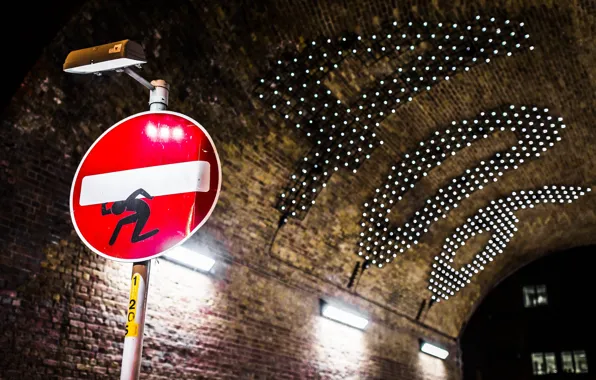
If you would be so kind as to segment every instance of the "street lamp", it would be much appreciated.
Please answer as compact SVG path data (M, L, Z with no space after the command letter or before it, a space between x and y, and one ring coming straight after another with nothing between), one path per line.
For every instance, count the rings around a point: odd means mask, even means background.
M146 63L145 54L140 44L130 40L120 41L83 49L73 51L69 53L64 63L63 68L65 72L80 74L99 73L106 71L120 70L132 66L139 66Z
M73 51L69 53L63 65L63 70L68 73L79 74L91 74L102 75L102 73L111 71L124 72L150 90L150 101L149 99L150 110L166 110L168 103L169 84L162 80L156 80L149 82L132 69L133 66L139 68L146 62L145 54L142 47L139 43L129 40L124 40L106 44Z
M151 111L165 110L168 105L169 84L162 80L148 81L132 70L133 66L139 67L146 62L145 54L141 45L133 41L127 40L115 42L73 51L68 54L63 66L63 70L68 73L81 74L93 74L100 75L105 72L113 71L124 72L150 90L149 107ZM150 260L133 263L132 274L131 278L136 279L135 274L143 278L145 286L142 291L138 292L138 286L134 287L132 280L130 298L134 304L139 305L135 315L139 316L138 321L138 334L134 336L125 335L120 380L134 380L139 379L142 353L143 335L147 301L147 293L149 286Z

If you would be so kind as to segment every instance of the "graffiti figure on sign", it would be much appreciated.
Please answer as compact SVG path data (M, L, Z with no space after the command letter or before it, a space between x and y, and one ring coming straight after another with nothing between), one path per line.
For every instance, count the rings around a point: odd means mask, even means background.
M111 214L115 215L119 215L127 211L132 211L133 213L119 220L110 239L109 244L112 245L114 244L122 227L127 224L136 223L131 238L131 242L134 243L144 240L158 233L160 229L155 229L142 235L141 233L143 228L148 220L150 213L150 206L142 199L136 199L140 194L149 200L154 198L142 189L138 189L131 194L126 200L113 202L111 209L106 208L107 203L102 204L102 215L107 215Z

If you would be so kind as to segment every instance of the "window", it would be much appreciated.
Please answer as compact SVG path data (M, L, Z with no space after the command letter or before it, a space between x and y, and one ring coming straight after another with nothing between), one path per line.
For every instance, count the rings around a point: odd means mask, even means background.
M575 372L578 373L588 373L588 368L587 359L585 351L581 350L583 351L574 351L573 353L575 365Z
M574 373L574 368L573 357L571 352L562 352L561 356L562 360L562 365L563 369L562 369L564 373Z
M568 373L588 373L588 368L587 359L585 351L581 350L577 350L572 352L570 351L563 352L561 353L563 368L563 372Z
M524 286L523 288L524 302L524 307L528 308L534 306L533 302L535 298L535 287L533 286Z
M551 352L547 353L532 353L531 357L532 359L533 375L557 374L557 370L556 357L554 353Z
M541 375L545 374L544 361L544 357L543 353L532 353L532 358L533 374L536 375Z
M548 301L547 290L546 285L532 285L523 287L524 305L527 308L534 307L542 305L547 305Z
M546 371L547 374L556 374L557 372L557 368L556 357L554 353L545 353Z
M547 291L546 285L537 285L536 288L536 300L535 305L546 305L548 304L548 300Z

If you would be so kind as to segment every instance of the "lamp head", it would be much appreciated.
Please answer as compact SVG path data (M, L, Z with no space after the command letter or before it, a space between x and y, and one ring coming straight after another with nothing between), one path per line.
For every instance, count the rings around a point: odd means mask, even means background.
M141 45L131 40L123 40L115 42L88 48L73 51L68 54L63 66L63 70L68 73L85 74L97 73L117 70L121 70L128 67L142 64L146 62L144 51Z

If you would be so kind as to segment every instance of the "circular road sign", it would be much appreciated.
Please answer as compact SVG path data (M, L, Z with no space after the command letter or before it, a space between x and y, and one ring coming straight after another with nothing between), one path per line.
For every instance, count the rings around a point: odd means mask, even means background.
M169 249L181 244L200 228L210 216L218 200L222 181L220 161L214 144L208 133L198 122L183 114L167 111L148 111L131 116L112 126L95 141L83 158L76 172L71 189L70 200L71 217L76 231L85 244L96 253L109 259L124 262L148 260L159 256Z

